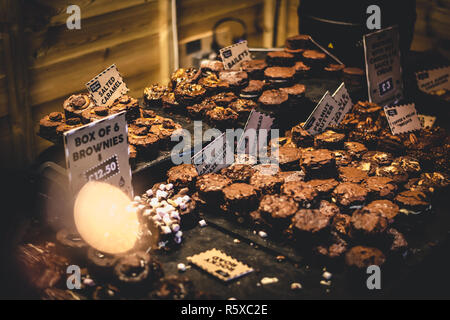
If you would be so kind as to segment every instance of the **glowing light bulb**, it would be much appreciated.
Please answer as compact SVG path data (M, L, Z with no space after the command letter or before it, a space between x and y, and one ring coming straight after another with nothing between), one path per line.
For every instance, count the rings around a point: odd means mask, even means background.
M89 245L102 252L113 254L117 254L125 252L133 248L138 237L139 228L139 224L136 210L131 210L130 204L130 200L126 194L116 187L106 183L90 181L80 191L75 201L74 212L75 223L78 231L82 237Z

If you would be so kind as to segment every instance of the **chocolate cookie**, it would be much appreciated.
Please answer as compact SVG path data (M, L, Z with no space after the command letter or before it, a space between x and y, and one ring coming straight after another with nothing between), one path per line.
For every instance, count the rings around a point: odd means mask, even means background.
M376 177L369 177L365 180L363 184L373 198L385 198L392 199L395 195L397 190L397 186L391 178L375 176Z
M303 130L303 124L298 124L291 129L292 141L294 143L299 147L305 148L308 147L312 147L314 143L314 136L310 135L304 128Z
M344 182L359 183L360 183L368 178L368 176L366 172L358 168L354 167L339 167L338 170L338 174L340 181Z
M230 179L234 182L239 182L248 183L251 177L255 172L255 168L254 170L250 165L246 164L234 164L230 166L222 169L220 172L222 175Z
M346 264L351 267L355 267L365 272L367 268L372 265L376 265L379 266L383 265L386 259L383 253L379 249L375 248L368 247L362 246L355 246L349 250L346 254L345 259Z
M348 182L345 182L338 185L334 190L332 194L333 198L335 199L337 203L345 207L356 206L363 204L367 197L368 193L367 189L357 184L352 183Z
M319 149L317 150L303 151L301 155L300 164L301 169L305 172L306 176L310 178L318 177L328 178L334 176L336 172L336 168L335 161L332 154L329 150L323 149Z
M276 194L280 192L280 188L284 181L282 178L277 175L273 174L266 174L259 172L254 173L250 179L249 183L255 188L259 195L272 194Z
M258 195L254 187L248 184L244 183L234 183L224 188L223 189L224 203L222 207L225 212L233 213L241 216L244 212L248 213L256 208Z
M301 181L292 181L290 182L286 182L282 185L281 189L281 193L291 198L302 205L308 208L318 199L318 192L309 184L305 182Z
M144 88L144 102L147 107L155 108L159 108L162 107L162 98L169 93L169 88L168 90L167 86L156 84L154 84L149 87Z
M294 216L298 209L296 202L292 199L286 196L282 195L281 196L275 195L265 195L261 200L258 210L263 218L278 231L282 231L286 229L289 225L293 216Z
M39 135L42 137L52 141L56 141L57 137L57 135L56 131L57 127L64 124L64 115L60 112L53 112L41 119L39 123Z
M69 98L64 101L63 105L65 117L66 119L75 118L80 118L81 120L81 114L84 110L94 106L94 102L91 99L88 94L78 94L70 96Z
M345 138L345 134L338 133L331 130L327 130L322 133L319 134L314 137L314 147L318 149L322 148L325 149L332 149L330 150L342 149L344 140Z

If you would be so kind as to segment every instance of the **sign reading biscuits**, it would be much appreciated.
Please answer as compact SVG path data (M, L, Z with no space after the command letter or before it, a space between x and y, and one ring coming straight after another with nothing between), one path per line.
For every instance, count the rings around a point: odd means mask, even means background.
M131 169L129 163L129 153L127 137L127 125L124 111L78 128L69 131L64 134L64 138L66 162L69 177L69 181L74 195L89 181L103 181L109 183L118 187L130 196L134 196L131 181Z
M231 70L238 70L242 62L247 60L251 60L250 53L248 48L247 41L242 41L238 43L221 49L220 50L220 55L223 61L224 69Z
M205 271L218 278L224 281L229 281L240 277L249 273L253 271L249 266L229 256L223 252L219 250L215 249L211 249L202 253L187 258L187 260Z
M111 106L115 100L119 98L128 92L128 89L119 72L117 68L114 64L108 68L91 80L86 84L88 90L91 95L92 100L94 101L97 106Z
M399 35L398 28L394 26L379 31L364 35L363 40L365 56L365 62L368 91L369 100L383 106L394 104L403 97L403 86L399 42Z
M423 127L419 119L414 103L413 104L390 106L391 107L384 107L384 109L391 131L393 135L397 135L403 133L407 133L412 131L419 130Z
M439 68L430 70L418 72L416 74L417 83L420 90L426 93L431 93L435 91L444 90L450 90L450 66Z

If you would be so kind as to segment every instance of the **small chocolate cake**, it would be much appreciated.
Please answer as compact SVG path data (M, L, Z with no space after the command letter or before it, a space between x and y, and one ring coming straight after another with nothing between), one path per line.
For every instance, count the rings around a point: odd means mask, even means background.
M240 97L244 99L249 99L256 100L261 94L266 85L265 81L261 80L250 80L247 86L240 91Z
M369 151L362 155L362 160L365 161L373 163L379 166L383 166L390 165L393 160L393 158L392 154L386 152L374 151Z
M279 147L278 154L279 155L278 160L280 168L284 171L288 171L297 170L299 169L299 161L301 157L301 151L299 148L286 146Z
M335 132L331 130L327 130L319 134L314 137L314 147L318 149L323 148L334 150L338 149L342 149L344 140L345 138L345 134Z
M229 185L222 190L224 198L224 203L222 207L226 213L227 212L232 213L241 216L243 212L247 213L255 209L256 209L258 196L256 191L254 187L248 184L244 183L234 183Z
M318 199L318 192L309 184L305 182L301 181L292 181L290 182L286 182L282 185L281 189L281 193L291 198L302 205L308 208Z
M218 73L224 70L223 62L222 61L214 60L202 60L200 63L200 70L201 70L203 74L205 74L209 72Z
M57 135L56 131L57 127L64 124L64 115L60 112L53 112L41 119L39 123L40 124L39 131L39 135L44 138L54 141L57 139Z
M294 66L295 74L295 78L298 79L298 80L307 78L310 75L311 67L307 65L303 62L301 61L297 61Z
M303 151L301 157L300 161L300 165L301 169L305 172L306 176L312 178L322 178L320 177L326 178L333 177L336 173L336 168L335 161L332 154L329 150L323 149L316 150Z
M238 120L241 121L246 121L248 118L251 111L256 109L258 105L257 103L251 100L243 99L237 99L236 101L232 102L228 107L235 111L239 115Z
M264 76L264 71L267 66L266 62L263 60L254 59L256 60L251 60L243 61L241 65L241 69L246 72L248 73L248 77L251 79L260 80L262 80Z
M239 116L233 109L229 108L219 107L214 107L216 108L206 111L205 115L207 120L212 126L216 128L223 129L233 128L236 126Z
M326 78L330 78L341 79L342 77L342 72L345 67L345 65L343 64L328 64L328 66L325 66L323 70L324 70L324 74Z
M231 184L233 181L227 177L221 174L209 173L198 177L196 183L196 188L202 198L206 200L211 203L220 199L222 194L222 189Z
M237 91L245 87L248 83L248 76L247 72L243 71L233 71L229 70L231 71L223 71L219 73L219 79L224 81L228 83L230 87L231 90L236 91Z
M416 177L420 174L422 170L419 161L411 157L406 156L402 156L397 158L393 160L392 165L400 168L407 173L409 177Z
M192 105L186 107L186 110L189 116L194 120L201 120L205 116L207 112L217 107L215 103L208 99L205 99L200 103Z
M179 84L194 81L198 75L198 71L194 68L190 68L184 69L185 68L180 68L175 71L171 76L170 82L170 86L174 91Z
M84 110L94 106L93 102L90 98L88 94L76 94L78 95L73 95L64 101L63 106L66 119L75 118L81 118L81 114Z
M274 87L284 87L288 86L293 83L295 73L295 69L290 67L269 67L265 69L264 74L266 80Z
M330 196L331 193L339 183L334 179L330 178L332 179L314 179L307 182L310 186L318 192L321 197L326 197Z
M294 216L298 209L298 207L295 201L289 197L282 195L281 196L275 195L265 195L261 200L258 210L264 220L276 229L276 231L285 231L291 222L291 218Z
M412 214L419 214L421 213L430 207L430 203L429 199L425 193L418 191L409 190L399 193L393 200L398 204L400 208L400 212L407 215Z
M339 214L340 214L340 210L338 206L336 204L323 200L320 203L319 209L322 215L329 217L330 219Z
M366 201L368 193L367 189L357 184L352 183L348 182L344 182L339 184L334 190L332 194L333 197L336 201L340 205L345 207L358 206L362 204Z
M111 113L110 109L106 107L100 106L95 107L89 108L83 111L81 115L82 122L85 124L99 120L104 118L110 115Z
M220 173L230 179L234 182L236 183L237 182L248 183L251 177L255 172L255 168L254 170L251 165L245 164L234 164L230 166L225 168L223 168L220 172Z
M144 102L147 107L158 108L162 107L162 99L169 91L167 87L162 85L156 84L154 84L149 87L144 88Z
M367 239L371 239L378 236L384 232L385 232L388 226L388 219L378 214L372 212L373 209L367 209L365 210L355 210L352 215L351 220L351 233L352 237L356 238Z
M180 189L185 187L192 188L195 184L196 178L197 180L198 175L197 171L194 165L190 164L181 164L173 167L168 170L167 174L168 180L167 178L168 183L172 183L175 187L175 188Z
M280 192L280 188L284 181L282 178L277 175L271 174L264 174L264 172L257 171L259 172L254 173L250 179L249 184L253 186L260 195L271 194L277 194Z
M331 226L332 230L343 236L349 236L351 227L351 217L350 215L338 213L333 218Z
M375 248L368 247L362 246L355 246L348 251L345 256L345 261L347 266L354 267L360 270L366 271L367 267L374 265L380 266L383 265L386 259L383 253L379 249Z
M350 141L348 142L344 142L344 147L347 152L356 160L359 160L368 150L362 143Z
M346 166L352 165L353 159L349 153L343 150L334 150L333 149L332 154L335 160L336 164L337 167Z
M305 50L302 55L303 57L303 61L304 61L306 65L310 66L313 70L320 71L324 68L326 61L326 55L323 53L319 51L313 50Z
M365 180L363 184L373 198L385 198L392 199L395 195L397 190L397 186L391 178L385 177L373 176L375 177L369 177Z
M355 167L339 167L338 170L339 181L345 182L360 183L368 178L367 172Z
M225 93L220 93L211 97L212 102L214 102L217 106L228 107L229 105L230 104L236 100L237 100L237 96L234 93L230 92L223 92Z
M169 112L173 112L182 113L184 108L183 107L183 106L179 104L176 100L174 92L169 92L169 93L162 97L162 106L165 111Z
M302 124L298 124L291 129L292 142L296 144L299 147L305 148L308 147L312 147L314 143L314 136L310 135L305 129L304 130Z
M258 101L263 109L274 112L280 111L284 109L288 106L288 101L289 97L287 93L281 91L276 89L271 89L273 90L268 90L264 91L258 100Z
M266 61L269 66L292 67L293 66L295 62L295 58L292 54L282 51L271 51L273 52L269 52L266 56Z
M307 49L311 47L312 45L311 39L310 35L303 34L300 34L286 38L286 47L290 49Z
M393 180L393 182L397 184L397 185L401 185L407 182L408 180L408 174L398 165L391 165L387 166L384 166L376 168L375 173L376 176L383 177L387 177Z
M390 222L392 222L399 213L399 207L391 201L382 199L384 200L376 200L372 202L365 206L361 209L363 213L377 215L385 218Z
M327 235L329 230L330 222L330 217L325 214L319 210L315 209L300 209L295 215L292 219L292 224L290 228L294 239L300 245L304 246L305 244L309 244L313 241L315 242L324 239Z
M178 84L174 91L175 98L179 104L186 105L190 105L198 103L203 99L206 93L206 89L201 85L187 82L183 82Z
M152 159L157 156L160 143L160 139L156 134L150 133L147 127L139 127L134 125L130 125L128 129L129 131L128 136L128 140L130 144L135 146L138 152L142 156L147 159Z
M230 86L228 82L219 79L217 75L214 73L208 72L207 74L198 81L198 84L204 87L206 91L206 94L210 96L218 93L224 91L228 90Z
M302 84L295 84L295 85L288 87L280 88L280 91L287 93L289 97L289 103L291 107L299 107L298 104L301 103L305 96L306 86Z
M140 111L139 104L138 100L127 95L123 95L122 97L116 100L113 104L110 109L111 114L119 113L123 111L127 112L126 113L125 116L127 123L130 123L136 119L140 117Z
M74 118L67 118L63 124L59 125L56 129L57 138L59 139L62 138L63 134L66 132L71 130L82 126L83 125L80 118L78 117Z

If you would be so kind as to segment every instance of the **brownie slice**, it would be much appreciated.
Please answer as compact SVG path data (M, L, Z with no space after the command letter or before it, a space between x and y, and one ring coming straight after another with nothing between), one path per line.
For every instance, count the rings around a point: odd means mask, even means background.
M332 196L336 199L337 203L345 207L356 206L363 204L366 201L368 193L367 189L357 184L352 183L348 182L344 182L339 184L333 191Z
M197 180L198 175L197 171L194 165L190 164L181 164L173 167L168 170L167 174L168 180L167 178L168 183L172 183L176 188L180 189L185 187L192 188L195 184L196 178Z
M373 198L384 198L393 199L396 193L397 189L397 185L393 181L393 180L387 177L381 177L375 176L377 177L369 177L365 180L363 184Z
M318 194L316 190L312 186L305 182L301 181L293 181L289 182L285 182L281 188L281 193L291 198L300 204L308 208L317 200Z
M296 202L292 199L286 196L282 195L281 196L275 195L266 195L261 199L258 210L264 220L274 227L276 231L282 231L286 229L289 225L293 216L294 216L298 209Z
M339 167L338 170L338 175L340 180L344 182L360 183L368 178L367 172L355 167Z
M336 167L335 160L332 154L329 150L323 149L316 150L304 150L301 155L300 164L301 169L305 172L306 176L310 178L327 178L335 176L336 172Z
M380 250L376 248L367 247L363 246L355 246L349 250L346 254L345 259L346 264L351 267L355 267L365 272L368 266L375 265L380 266L384 264L386 259L384 254Z
M322 148L327 149L342 149L344 140L345 138L345 134L335 132L331 130L327 130L324 132L319 134L314 137L314 147L318 149Z
M234 182L237 182L248 183L251 177L255 172L255 168L254 170L251 165L245 164L234 164L230 166L222 169L220 172L222 175L230 179Z
M227 212L232 213L241 217L243 213L247 213L253 210L257 207L257 193L254 187L248 184L244 183L233 183L223 189L224 203L222 207L226 213Z

